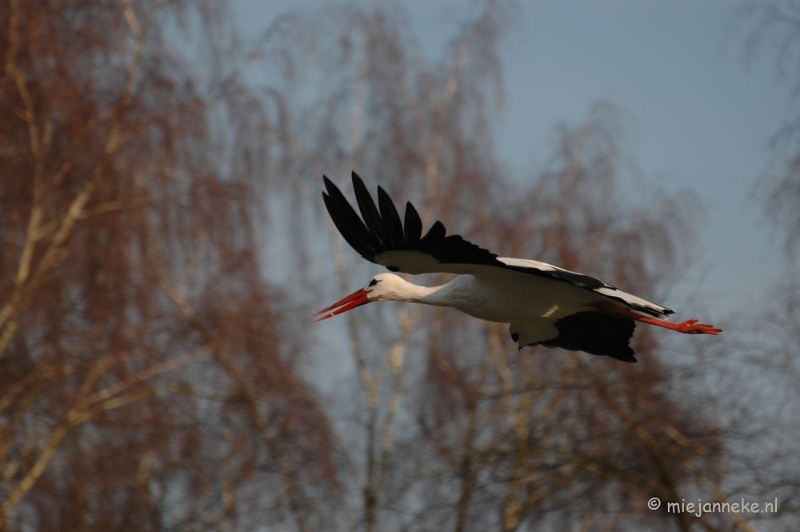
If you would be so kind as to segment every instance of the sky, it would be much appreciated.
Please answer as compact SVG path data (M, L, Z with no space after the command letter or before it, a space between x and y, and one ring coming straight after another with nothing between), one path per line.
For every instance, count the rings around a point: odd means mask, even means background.
M509 101L507 115L498 131L498 148L501 159L512 161L518 174L526 166L537 166L547 151L554 122L578 123L594 100L610 101L630 114L635 124L625 150L638 162L643 186L659 187L669 191L692 190L700 196L706 215L699 232L695 263L685 273L672 297L688 300L669 302L679 308L684 303L702 303L714 309L742 308L756 302L783 271L782 249L770 226L765 223L761 204L753 198L754 186L769 161L768 143L788 114L789 87L779 83L768 54L747 69L744 64L741 33L732 32L733 12L738 2L622 1L587 1L524 3L523 17L510 36L507 49L506 76Z
M764 50L760 59L746 68L743 59L742 33L731 33L737 1L627 0L544 0L521 2L519 12L500 46L505 91L502 111L495 114L495 147L502 167L513 180L534 177L552 151L554 127L560 123L578 125L595 101L609 102L621 108L632 121L622 148L638 164L639 178L632 186L676 192L693 191L701 200L706 212L697 231L698 241L694 261L679 278L667 304L675 309L687 306L723 315L765 301L764 295L785 271L781 243L764 217L763 207L753 196L755 184L769 162L768 140L781 126L789 110L789 85L779 82L768 50ZM447 24L458 2L402 1L426 54L438 58L444 41L438 27ZM243 40L255 39L275 17L292 9L325 5L320 1L242 0L234 5Z

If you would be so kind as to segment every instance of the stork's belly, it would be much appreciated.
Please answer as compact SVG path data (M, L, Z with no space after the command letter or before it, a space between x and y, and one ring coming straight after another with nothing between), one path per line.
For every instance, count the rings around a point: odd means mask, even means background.
M557 320L569 315L594 308L592 304L604 298L595 292L563 282L524 274L511 276L506 275L497 279L487 278L477 279L471 276L461 276L466 278L453 306L470 315L483 320L504 323L546 319Z
M474 308L460 309L467 314L482 320L501 323L510 323L518 321L528 321L542 319L550 319L557 320L574 312L567 311L564 306L556 303L548 307L542 307L538 306L521 308L516 312L497 309L478 309Z
M578 307L556 302L543 303L539 301L523 300L519 302L511 302L505 308L477 307L471 305L465 308L458 309L472 316L483 320L502 323L546 319L557 320L569 315L590 308L582 306Z

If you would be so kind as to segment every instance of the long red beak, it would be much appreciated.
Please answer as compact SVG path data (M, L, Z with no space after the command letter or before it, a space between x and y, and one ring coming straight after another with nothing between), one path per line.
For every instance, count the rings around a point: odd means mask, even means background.
M367 298L368 291L360 289L331 305L315 313L314 316L324 315L316 320L318 322L343 313L370 302Z

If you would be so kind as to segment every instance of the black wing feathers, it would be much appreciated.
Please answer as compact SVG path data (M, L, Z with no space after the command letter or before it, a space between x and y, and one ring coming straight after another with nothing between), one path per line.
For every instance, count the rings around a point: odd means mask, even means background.
M440 221L435 222L425 236L422 236L422 224L419 214L410 202L407 204L403 223L389 195L379 186L378 191L378 207L360 177L353 171L352 178L355 195L361 215L361 219L341 192L328 178L324 177L327 194L323 193L325 204L337 228L348 243L361 255L372 262L379 263L375 258L387 251L416 251L430 256L440 263L480 264L503 267L494 254L466 241L458 235L447 236L445 227ZM398 271L398 267L389 267L392 271Z
M437 220L432 226L426 235L422 239L423 242L437 242L445 238L446 234L446 230L444 226L441 222Z
M588 311L574 314L561 319L554 323L560 335L554 339L541 343L547 347L558 347L570 350L580 350L591 354L611 357L626 362L636 362L633 349L629 345L629 341L633 334L635 327L634 321L628 318L600 312L592 312Z
M378 244L386 245L390 245L392 236L385 223L384 224L380 213L362 180L353 178L353 182L354 190L359 208L362 214L364 221L371 232L378 240Z
M368 229L344 197L340 190L324 176L324 180L328 194L323 193L324 202L335 225L344 238L353 248L363 256L375 254L374 240Z
M378 197L381 217L390 233L391 242L403 242L404 238L403 226L399 215L393 203L388 195L383 188L378 187Z
M422 231L422 223L419 215L413 205L407 201L405 214L404 235L404 241L407 243L412 245L417 243L421 239Z

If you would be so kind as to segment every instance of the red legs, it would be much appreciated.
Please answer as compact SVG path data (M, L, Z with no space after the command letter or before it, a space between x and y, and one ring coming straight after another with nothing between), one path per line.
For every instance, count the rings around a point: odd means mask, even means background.
M623 313L627 316L636 321L658 326L686 334L707 334L716 335L722 331L722 329L716 328L713 325L700 323L695 319L691 319L677 324L668 322L652 317L639 315L630 311Z
M636 321L657 326L687 334L705 334L716 335L723 330L712 325L700 323L696 319L692 319L676 324L652 317L641 315L630 310L622 308L610 303L599 302L594 306L602 311L627 317Z

